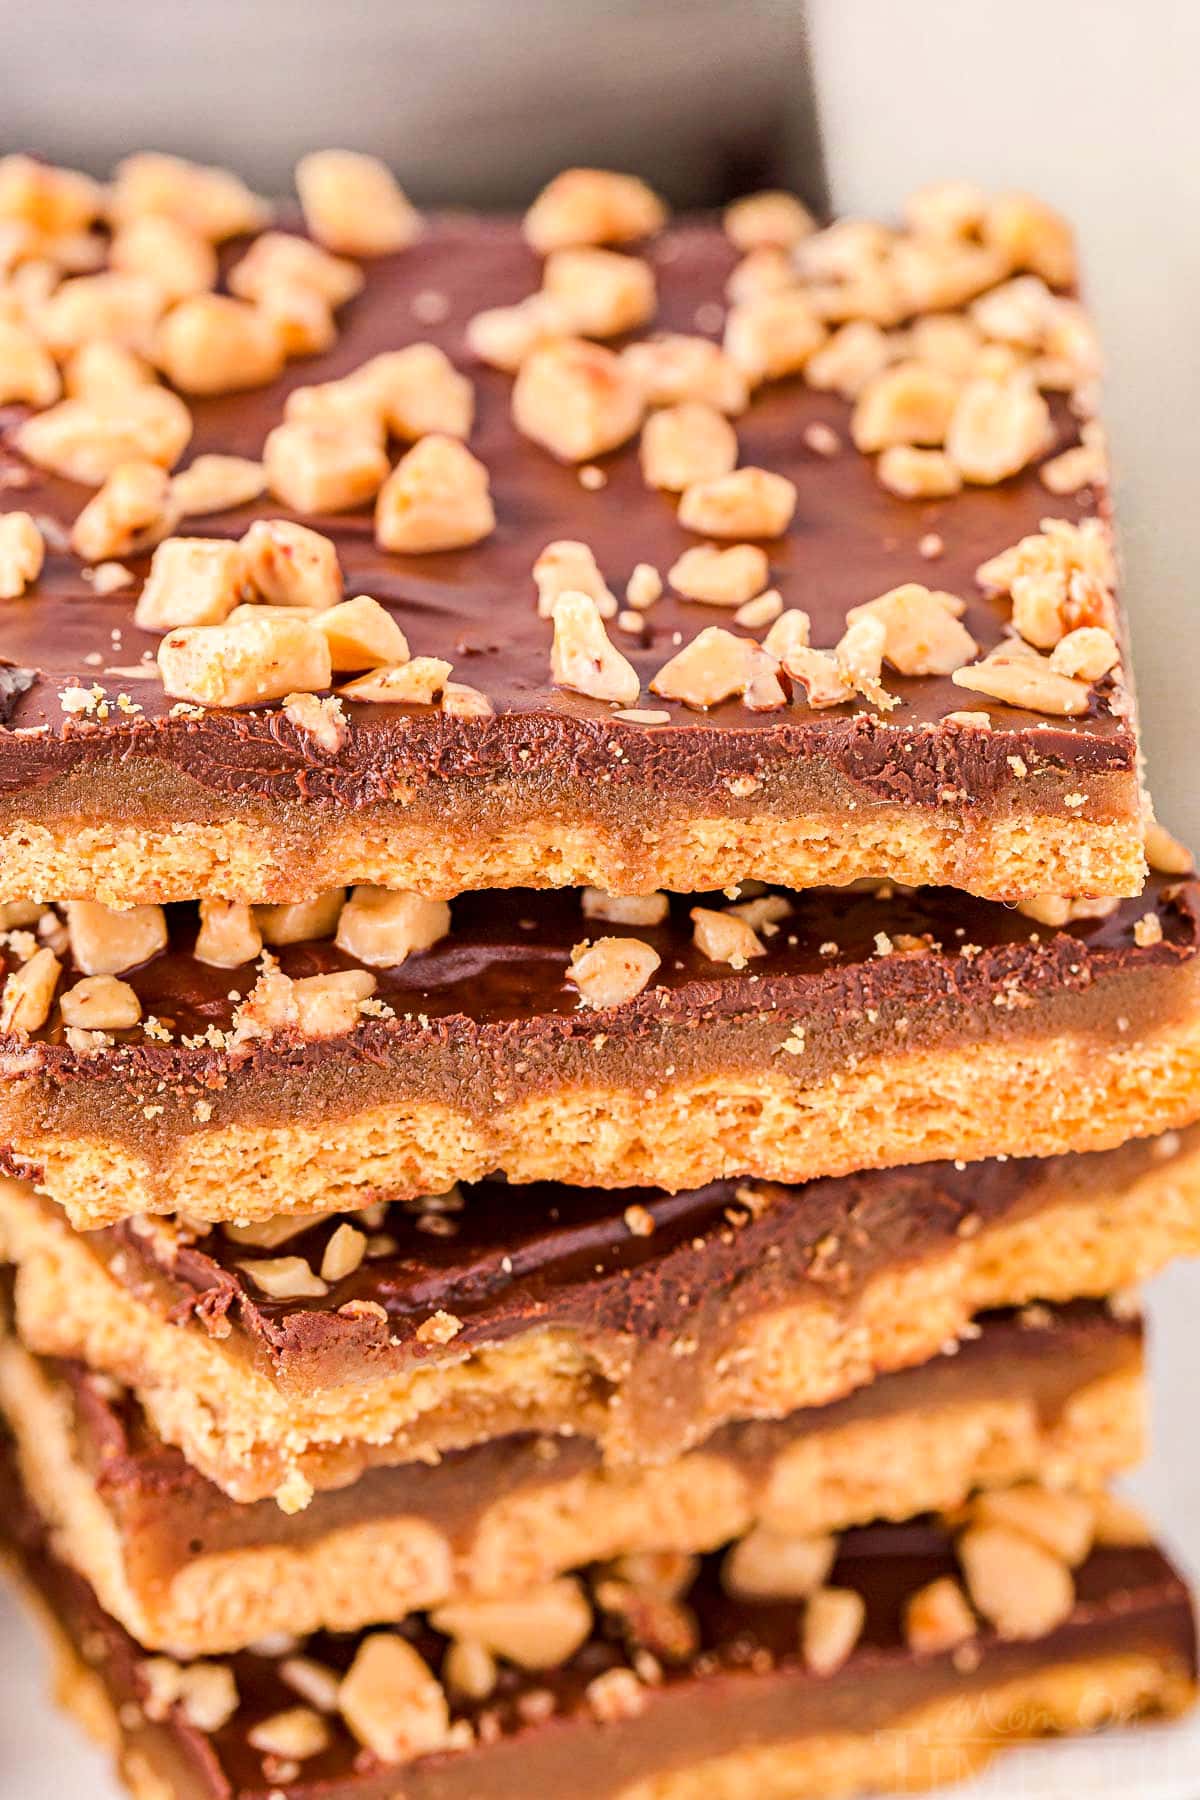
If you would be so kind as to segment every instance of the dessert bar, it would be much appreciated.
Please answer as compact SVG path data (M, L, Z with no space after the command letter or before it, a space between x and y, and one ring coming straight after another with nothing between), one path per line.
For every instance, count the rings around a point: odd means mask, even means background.
M147 352L176 391L126 372L114 424L113 369L54 404L58 375L0 392L1 504L38 533L0 610L6 658L0 738L0 894L132 903L211 896L277 902L356 880L444 895L484 887L595 883L611 891L702 890L754 875L800 887L867 876L956 885L985 895L1136 893L1143 871L1135 720L1123 657L1094 390L1098 359L1063 221L1028 197L980 195L976 215L936 222L918 208L902 230L847 220L744 265L718 221L644 219L631 256L585 247L552 253L517 220L435 217L400 253L329 260L286 231L230 245L220 275L238 297L191 292L160 326L111 274L65 282L33 325L65 354L98 335ZM217 604L174 552L142 587L158 541L242 540L254 522L302 523L336 552L337 579L298 594L254 568ZM367 595L389 615L359 648L340 639L334 662L293 620L226 623L238 597L292 605L319 592L320 604ZM257 305L299 290L324 318L288 366ZM220 637L219 678L189 682L159 650L172 626ZM175 481L134 497L100 486L129 457L180 470ZM886 642L871 625L843 648L849 613L885 598ZM553 617L563 588L585 601ZM541 558L570 553L552 581Z
M718 1556L676 1568L666 1594L601 1569L587 1585L566 1579L525 1599L451 1607L420 1620L358 1638L320 1634L304 1643L187 1664L148 1655L101 1609L87 1584L54 1557L34 1516L18 1519L17 1565L59 1648L59 1695L111 1749L136 1800L258 1800L265 1794L303 1800L513 1800L569 1792L590 1800L793 1800L931 1785L966 1776L1000 1750L1034 1738L1182 1712L1195 1697L1196 1645L1190 1594L1165 1557L1147 1542L1097 1542L1069 1569L1056 1552L1005 1524L976 1524L958 1538L936 1524L876 1526L848 1533L807 1581L804 1599L749 1595Z
M294 922L260 921L279 942L263 956L258 923L227 952L213 944L214 923L187 906L126 916L75 906L10 931L0 1056L0 1144L85 1230L145 1211L235 1220L354 1207L502 1172L513 1184L543 1181L681 1189L740 1174L794 1182L873 1166L1106 1148L1195 1118L1200 1035L1197 887L1191 879L1156 873L1138 900L1077 905L1067 923L938 890L767 892L734 903L719 895L639 900L641 924L597 895L527 891L462 896L414 941L413 917L379 894L325 897L317 936L290 942Z
M911 195L898 222L816 218L782 192L679 220L639 177L580 167L552 179L524 216L419 215L382 162L337 149L301 159L295 204L266 202L230 173L151 152L125 158L108 184L22 156L0 157L0 1549L57 1649L60 1697L109 1750L134 1800L807 1800L938 1786L1033 1738L1182 1713L1198 1690L1192 1597L1134 1509L1106 1486L1142 1456L1148 1411L1137 1283L1200 1246L1200 877L1145 793L1092 328L1067 221L1035 196L946 182Z
M401 1463L519 1431L566 1433L596 1441L610 1465L667 1463L734 1419L778 1416L840 1398L880 1373L926 1361L988 1308L1107 1295L1200 1248L1200 1157L1194 1131L1101 1154L956 1167L944 1164L817 1183L796 1190L733 1182L679 1196L530 1189L525 1227L490 1185L469 1194L459 1213L390 1211L379 1221L322 1219L291 1239L266 1245L152 1221L80 1236L27 1187L0 1184L0 1239L17 1267L16 1320L25 1344L40 1353L82 1360L132 1386L158 1433L234 1498L304 1506L314 1489L345 1486L371 1465ZM349 1250L361 1258L344 1277L334 1267Z
M735 1421L674 1462L640 1470L607 1468L587 1438L516 1434L426 1462L371 1469L348 1487L326 1490L300 1513L285 1513L270 1500L239 1506L162 1442L131 1393L77 1363L34 1358L13 1339L0 1347L0 1405L13 1431L23 1481L51 1529L56 1553L88 1579L104 1606L144 1646L189 1656L228 1652L275 1635L351 1630L451 1601L498 1597L541 1585L578 1566L631 1554L711 1551L754 1527L801 1536L959 1507L974 1489L1034 1481L1060 1488L1090 1489L1133 1464L1142 1453L1144 1426L1140 1319L1101 1301L983 1314L962 1339L915 1368L883 1376L845 1399L772 1421Z

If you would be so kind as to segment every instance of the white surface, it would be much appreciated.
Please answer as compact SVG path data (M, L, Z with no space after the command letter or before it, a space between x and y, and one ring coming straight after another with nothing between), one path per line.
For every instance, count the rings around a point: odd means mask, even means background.
M948 1790L951 1800L1200 1800L1200 1715L1184 1725L1107 1735L1074 1744L1048 1745L1001 1760L983 1780ZM1156 1449L1151 1462L1130 1487L1153 1512L1172 1551L1185 1566L1200 1575L1200 1444L1197 1440L1195 1398L1195 1319L1200 1296L1200 1278L1193 1268L1179 1268L1161 1280L1151 1292L1156 1362ZM47 1701L44 1649L26 1619L19 1618L7 1596L0 1596L0 1792L1 1800L117 1800L119 1790L108 1776L104 1758L84 1744L73 1723L57 1714ZM559 1796L537 1795L530 1800L560 1800Z

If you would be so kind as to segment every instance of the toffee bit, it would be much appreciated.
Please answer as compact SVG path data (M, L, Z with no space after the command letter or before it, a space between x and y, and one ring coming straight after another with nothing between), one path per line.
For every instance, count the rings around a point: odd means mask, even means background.
M626 1227L632 1235L639 1237L650 1237L655 1229L655 1221L652 1213L645 1207L639 1204L635 1204L626 1208L623 1216Z

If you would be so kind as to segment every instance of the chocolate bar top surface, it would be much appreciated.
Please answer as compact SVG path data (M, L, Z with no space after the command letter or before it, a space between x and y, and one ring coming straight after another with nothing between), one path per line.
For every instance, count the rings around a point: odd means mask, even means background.
M540 266L513 219L435 218L410 250L366 264L366 290L339 315L340 339L328 354L292 363L277 382L250 392L189 400L196 429L187 456L219 451L257 458L290 390L344 375L378 352L416 341L435 341L474 379L478 409L470 446L489 468L499 526L481 545L436 555L397 556L376 547L369 510L303 518L336 542L349 594L370 593L394 611L415 654L442 656L496 708L488 720L450 718L432 708L350 704L351 734L336 758L322 754L272 706L176 719L158 681L120 674L155 656L159 637L132 624L138 585L102 597L85 581L77 558L52 544L41 578L24 598L0 602L1 695L0 796L109 757L153 757L227 797L291 798L349 809L390 797L396 785L544 770L547 782L596 779L638 788L660 784L729 806L728 779L769 755L822 761L877 800L935 806L947 785L982 803L1012 784L1011 756L1097 774L1135 768L1134 725L1101 682L1086 716L1052 720L968 696L970 709L991 715L992 732L941 723L965 698L948 677L887 677L901 705L882 718L853 705L757 715L735 701L702 713L653 697L670 722L652 726L615 719L608 707L549 683L550 623L538 618L531 567L550 540L586 541L615 593L643 560L665 572L697 539L676 522L674 500L643 482L635 442L599 460L606 482L595 491L515 430L510 417L511 378L474 363L463 332L475 311L524 298L539 286ZM1093 494L1050 496L1031 467L1011 480L933 503L901 500L881 488L870 460L849 444L849 407L793 378L761 388L737 423L741 461L789 476L800 496L789 534L769 546L772 586L813 618L813 643L831 645L843 632L846 610L908 580L931 583L966 600L965 624L985 651L1004 635L1009 603L981 595L973 571L1053 514L1074 521L1103 509ZM652 329L719 334L735 252L714 220L675 224L642 249L658 279L659 305ZM20 508L68 529L91 491L28 466L5 436L26 409L0 409L0 508ZM649 611L645 641L621 640L645 687L678 644L729 613L667 594ZM114 698L123 690L141 711L101 719L67 717L58 701L64 686L96 682ZM255 517L290 516L271 499L183 524L184 531L238 537ZM805 428L832 425L844 447L830 458L806 447ZM1056 401L1053 454L1078 440L1078 422ZM935 563L921 557L917 544L934 531L945 545ZM428 322L431 293L446 316Z
M617 1625L605 1621L567 1664L531 1675L505 1665L488 1700L455 1702L452 1715L472 1728L468 1748L426 1756L398 1770L360 1748L336 1714L328 1716L328 1746L286 1773L254 1747L249 1738L258 1723L299 1703L278 1658L249 1652L229 1658L239 1702L229 1721L208 1735L188 1724L177 1707L155 1725L141 1711L148 1692L140 1648L100 1610L86 1584L52 1557L39 1525L15 1492L5 1529L16 1536L26 1576L98 1675L122 1720L126 1745L142 1745L169 1774L179 1795L238 1800L270 1795L377 1800L400 1791L419 1800L573 1792L597 1800L639 1777L756 1743L884 1729L926 1702L984 1692L991 1685L1077 1662L1138 1653L1158 1660L1166 1679L1187 1680L1195 1667L1195 1632L1189 1591L1160 1551L1149 1547L1096 1549L1075 1573L1076 1604L1065 1622L1037 1641L1004 1642L982 1624L968 1660L948 1654L917 1654L906 1645L903 1621L908 1598L933 1579L958 1572L951 1537L937 1525L925 1522L864 1528L845 1534L830 1581L860 1593L866 1605L863 1632L850 1657L832 1674L812 1674L798 1653L803 1606L793 1601L747 1602L729 1597L720 1583L720 1557L706 1558L686 1599L697 1626L698 1648L682 1662L661 1661L657 1680L641 1689L639 1707L617 1722L599 1723L586 1691L597 1676L630 1666L631 1648ZM348 1669L361 1638L323 1634L305 1642L305 1653L336 1672ZM418 1618L398 1628L437 1673L447 1641Z
M314 1300L271 1301L241 1265L267 1257L298 1254L318 1269L339 1217L324 1217L274 1249L235 1243L224 1229L126 1221L88 1234L84 1240L126 1285L149 1288L179 1323L193 1317L218 1334L234 1328L262 1365L286 1383L362 1378L399 1362L433 1361L542 1328L570 1329L585 1337L621 1336L666 1349L685 1325L690 1334L728 1333L736 1319L804 1295L826 1305L850 1301L875 1274L950 1251L965 1236L1058 1202L1115 1190L1200 1145L1200 1126L1156 1140L1132 1141L1117 1150L1044 1159L1000 1159L968 1165L928 1164L812 1181L799 1187L727 1180L675 1195L642 1189L605 1190L489 1181L465 1190L456 1211L392 1203L358 1268ZM437 1312L458 1321L449 1351L417 1334Z
M1017 1008L1061 992L1077 994L1111 978L1176 969L1193 959L1200 941L1200 885L1152 874L1142 896L1121 902L1106 918L1081 919L1055 931L1011 908L946 889L816 889L787 895L792 912L760 937L765 950L740 969L710 959L694 944L690 908L726 906L725 895L672 896L668 920L657 926L622 926L583 916L578 891L505 890L462 895L452 903L449 935L397 966L375 967L377 995L393 1016L365 1018L352 1035L303 1043L308 1060L371 1058L396 1037L446 1044L486 1043L492 1051L516 1055L539 1037L550 1044L607 1033L656 1041L665 1027L751 1014L811 1015L812 1046L837 1036L848 1021L890 1002L945 1002L995 1014L1005 993ZM193 905L171 906L168 949L125 975L154 1026L117 1031L114 1049L80 1056L66 1045L58 1009L33 1037L0 1036L0 1073L21 1074L38 1065L92 1081L209 1065L293 1058L300 1047L289 1033L236 1046L226 1040L238 1004L255 984L257 963L226 970L201 963L192 953L199 918ZM567 975L574 945L602 936L635 937L652 946L661 960L644 992L615 1008L587 1009ZM283 947L277 952L284 972L297 978L363 966L326 939ZM1149 912L1162 928L1159 941L1138 943L1134 928ZM63 987L80 974L65 949Z
M103 1494L136 1517L139 1554L151 1536L183 1558L253 1543L308 1541L327 1531L378 1516L427 1517L455 1541L466 1541L493 1503L518 1487L564 1481L599 1462L597 1448L582 1437L547 1438L526 1431L444 1454L436 1461L368 1470L349 1488L324 1490L300 1513L285 1514L272 1499L243 1505L230 1500L157 1435L132 1390L92 1374L81 1362L44 1358L44 1367L70 1398L78 1452ZM796 1440L870 1419L1017 1394L1031 1398L1040 1417L1052 1421L1083 1386L1114 1373L1139 1366L1143 1337L1141 1316L1115 1312L1103 1301L1081 1301L985 1313L953 1350L911 1369L892 1372L839 1401L800 1409L782 1419L738 1421L718 1428L702 1447L704 1457L725 1459L752 1478Z

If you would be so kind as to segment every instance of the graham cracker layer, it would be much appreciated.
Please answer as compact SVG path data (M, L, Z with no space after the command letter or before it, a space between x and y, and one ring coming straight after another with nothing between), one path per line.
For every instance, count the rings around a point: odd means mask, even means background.
M953 1697L910 1712L882 1734L848 1732L724 1755L622 1788L613 1800L825 1800L881 1792L910 1792L966 1780L1005 1752L1044 1738L1068 1736L1152 1718L1172 1718L1190 1709L1196 1697L1174 1670L1157 1665L1151 1657L1097 1658L977 1691L969 1708ZM143 1789L137 1800L161 1800L151 1789Z
M456 832L452 820L417 828L404 817L342 821L295 802L260 818L187 818L187 802L129 828L114 818L97 825L93 811L45 822L17 816L0 831L0 900L86 898L112 905L185 901L200 894L250 902L297 902L320 888L366 882L443 897L479 888L599 886L610 892L702 891L756 877L800 888L875 879L953 887L1006 903L1039 893L1136 895L1144 878L1141 816L1133 786L1117 795L1118 817L1051 810L982 815L968 806L942 805L932 816L880 803L859 803L790 817L772 812L772 781L760 779L760 805L751 816L691 815L663 795L652 819L624 833L588 814L586 801L541 817L516 780L496 783L489 796L497 817L488 830ZM1044 779L1039 799L1062 799ZM514 811L527 812L519 828L507 824ZM1115 788L1114 777L1101 777L1092 786Z
M1077 1035L904 1054L847 1068L823 1081L799 1084L782 1064L746 1077L733 1070L691 1082L664 1081L653 1088L571 1087L471 1117L441 1103L407 1099L328 1124L301 1118L188 1132L151 1164L121 1138L12 1136L16 1159L39 1169L38 1185L60 1203L79 1230L92 1230L140 1210L182 1211L201 1219L249 1220L366 1206L380 1196L436 1194L459 1182L502 1173L513 1185L549 1181L617 1189L652 1184L676 1191L739 1175L792 1183L951 1157L968 1162L1003 1155L1050 1156L1111 1147L1193 1123L1200 1111L1200 1016L1109 1043Z

